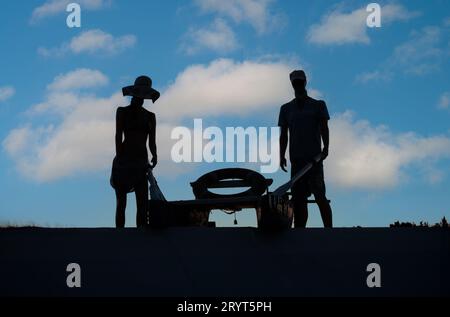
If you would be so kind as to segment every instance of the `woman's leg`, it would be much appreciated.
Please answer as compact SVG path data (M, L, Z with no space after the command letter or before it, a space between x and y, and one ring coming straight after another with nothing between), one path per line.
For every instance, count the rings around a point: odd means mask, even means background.
M146 226L147 222L147 214L148 198L148 194L147 179L143 177L143 180L138 183L135 189L137 211L136 220L137 227L142 227Z
M125 224L125 212L127 201L127 193L125 192L120 191L116 190L116 199L117 203L116 208L116 216L115 218L116 228L124 228Z

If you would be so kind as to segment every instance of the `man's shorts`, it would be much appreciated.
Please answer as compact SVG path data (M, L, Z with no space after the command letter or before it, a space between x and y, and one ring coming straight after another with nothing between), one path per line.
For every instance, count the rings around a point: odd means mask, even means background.
M310 195L314 194L316 200L326 199L326 189L324 179L323 165L321 161L320 163L315 165L302 177L296 182L292 188L292 198L302 200L307 200ZM308 162L300 160L298 161L291 162L291 177L297 174Z

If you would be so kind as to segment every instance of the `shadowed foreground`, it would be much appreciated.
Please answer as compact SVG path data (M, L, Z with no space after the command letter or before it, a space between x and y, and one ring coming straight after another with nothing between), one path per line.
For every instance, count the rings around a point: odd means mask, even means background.
M269 235L252 228L175 228L159 231L131 229L48 229L26 228L0 230L0 296L223 296L441 296L450 296L450 230L438 229L317 229L295 230ZM81 266L81 288L68 288L66 284L66 266L73 261ZM367 264L374 262L381 266L381 288L367 288Z

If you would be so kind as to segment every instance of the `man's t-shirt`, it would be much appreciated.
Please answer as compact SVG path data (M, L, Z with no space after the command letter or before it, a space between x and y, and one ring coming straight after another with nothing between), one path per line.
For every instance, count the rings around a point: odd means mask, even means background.
M289 152L291 161L302 160L309 160L321 152L321 145L320 122L323 120L329 120L330 118L325 102L314 99L308 96L301 99L294 99L290 102L283 105L280 110L278 125L281 127L287 127L289 132Z

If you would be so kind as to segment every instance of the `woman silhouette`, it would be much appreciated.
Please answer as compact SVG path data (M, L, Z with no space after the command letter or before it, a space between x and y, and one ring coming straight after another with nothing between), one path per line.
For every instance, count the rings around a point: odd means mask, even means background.
M148 111L143 107L144 99L151 99L154 103L160 96L159 92L152 88L152 80L146 76L140 76L135 81L134 85L122 88L123 96L132 96L130 105L126 107L118 107L116 114L116 128L115 141L116 155L114 159L113 164L110 182L115 191L117 201L115 222L117 228L123 228L125 225L125 212L127 201L127 193L135 191L137 210L136 221L137 227L141 227L145 225L147 215L146 211L148 203L147 171L149 167L154 168L157 163L157 153L155 137L156 119L154 113ZM147 139L150 151L152 155L151 166L149 163L146 145Z

